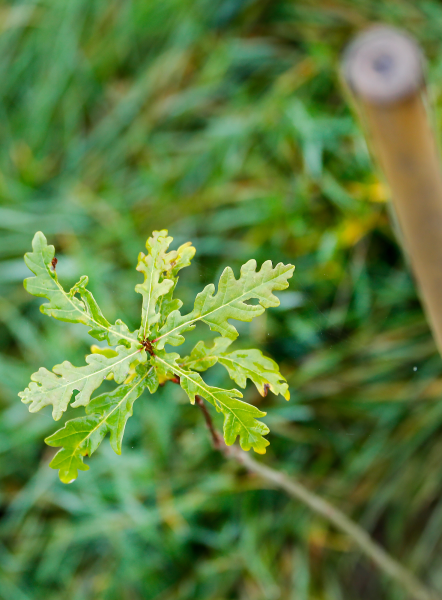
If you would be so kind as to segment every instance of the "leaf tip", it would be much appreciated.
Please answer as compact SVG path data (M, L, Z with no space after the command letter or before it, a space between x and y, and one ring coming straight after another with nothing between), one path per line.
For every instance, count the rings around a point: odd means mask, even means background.
M37 252L41 250L43 247L47 246L47 240L44 234L40 231L39 231L35 233L35 234L32 241L32 246L33 250Z

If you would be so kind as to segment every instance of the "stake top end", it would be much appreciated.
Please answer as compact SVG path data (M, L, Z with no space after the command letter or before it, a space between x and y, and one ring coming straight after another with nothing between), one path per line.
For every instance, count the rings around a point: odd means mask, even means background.
M420 48L414 40L402 31L386 26L376 26L358 35L347 48L344 54L342 67L345 80L355 94L374 104L390 104L404 99L418 92L422 87L424 80L423 58Z

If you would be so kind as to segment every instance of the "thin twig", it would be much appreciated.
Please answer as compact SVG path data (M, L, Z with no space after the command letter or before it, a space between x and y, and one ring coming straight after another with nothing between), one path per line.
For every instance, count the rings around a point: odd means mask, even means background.
M195 398L196 403L200 408L204 417L207 427L211 435L214 448L222 452L224 446L227 450L227 447L222 436L215 428L210 414L206 406L202 397L197 395Z
M302 502L315 512L323 517L339 529L344 532L358 545L362 552L372 560L378 567L382 571L393 579L415 600L442 600L439 594L429 589L371 538L367 532L338 509L322 498L307 489L299 482L276 470L261 464L236 445L227 447L223 438L214 426L212 418L201 396L196 396L196 402L202 412L215 449L221 452L226 458L235 460L249 471L259 476L283 490L289 495Z

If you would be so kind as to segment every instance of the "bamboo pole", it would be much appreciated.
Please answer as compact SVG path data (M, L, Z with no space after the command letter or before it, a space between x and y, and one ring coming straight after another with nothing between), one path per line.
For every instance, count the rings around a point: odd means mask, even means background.
M442 178L437 146L424 101L424 72L422 55L416 43L404 33L388 27L376 27L358 36L345 52L343 63L343 75L356 100L356 104L367 127L374 151L379 160L392 192L393 203L406 250L419 286L423 303L440 353L442 354Z

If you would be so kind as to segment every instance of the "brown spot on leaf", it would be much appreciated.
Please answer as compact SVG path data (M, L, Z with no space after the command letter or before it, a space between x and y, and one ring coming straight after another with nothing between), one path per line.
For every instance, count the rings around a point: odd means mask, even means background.
M270 384L266 383L264 385L264 394L263 392L264 397L267 396L268 392L270 388Z

